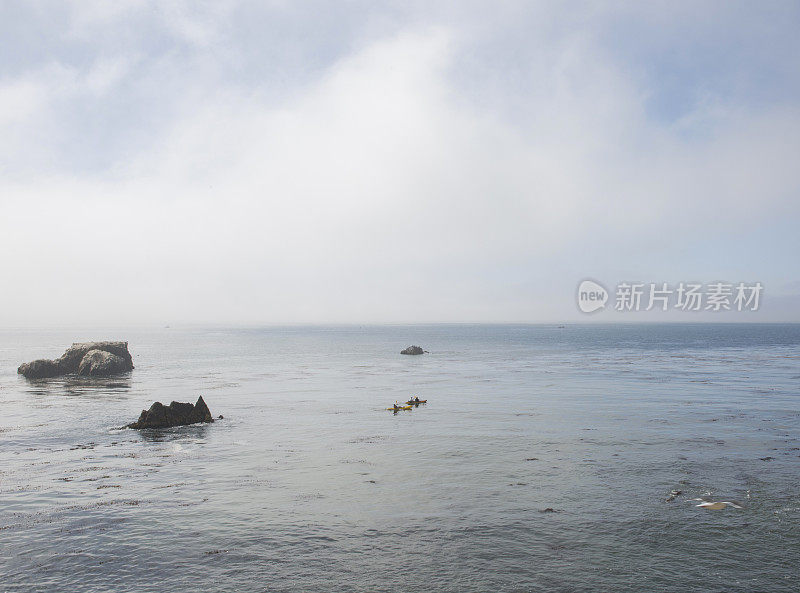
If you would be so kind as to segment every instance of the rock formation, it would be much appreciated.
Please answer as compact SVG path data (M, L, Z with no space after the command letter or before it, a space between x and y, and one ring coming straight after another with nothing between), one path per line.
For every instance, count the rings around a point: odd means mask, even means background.
M28 363L24 363L18 368L18 372L28 378L34 379L52 377L62 375L63 373L57 361L43 359L39 359Z
M401 354L408 355L420 355L426 352L420 346L412 345L401 351Z
M143 410L137 422L129 424L128 428L138 429L161 428L193 424L202 422L207 423L214 422L209 409L200 395L195 405L189 403L171 402L170 406L165 406L160 402L153 403L149 410Z
M85 376L104 376L126 372L129 368L125 360L119 356L106 351L94 349L87 352L85 356L81 359L78 369L78 374Z
M127 342L103 341L105 342L74 343L60 358L53 360L40 359L20 365L17 372L30 379L35 379L60 376L70 374L78 374L86 376L106 376L130 371L134 368Z

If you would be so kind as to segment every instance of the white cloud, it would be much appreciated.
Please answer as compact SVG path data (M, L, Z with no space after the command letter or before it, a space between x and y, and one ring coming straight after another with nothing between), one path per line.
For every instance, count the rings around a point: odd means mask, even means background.
M16 80L0 85L0 126L24 122L41 110L46 100L45 90L41 85L29 80Z
M140 96L166 97L171 116L164 127L153 130L146 148L105 170L75 175L58 168L56 153L34 175L0 182L4 212L0 232L16 251L3 259L8 283L20 288L7 296L0 312L7 320L322 321L506 320L564 317L575 305L558 299L595 265L604 270L637 266L637 256L658 258L672 246L652 241L667 234L670 241L799 215L794 201L800 118L796 109L755 112L709 102L676 123L652 120L644 109L649 90L598 47L595 37L574 35L555 48L548 39L534 41L548 57L530 66L525 118L514 118L466 96L454 72L470 44L469 36L447 27L412 28L359 48L279 99L262 85L244 85L218 78L214 62L187 73L185 56L167 54L154 63L132 55L107 56L82 69L54 66L11 83L3 99L18 135L0 140L0 154L9 157L31 137L23 156L35 158L47 150L38 144L69 112L56 107L70 101L106 100L123 81L138 85ZM203 48L216 45L222 33L205 18L197 27L178 13L168 19L188 29L174 33ZM105 14L102 23L128 13Z
M99 58L95 61L87 72L76 83L76 92L89 92L98 96L102 96L111 91L129 74L131 68L137 59L133 57L116 56L107 58Z

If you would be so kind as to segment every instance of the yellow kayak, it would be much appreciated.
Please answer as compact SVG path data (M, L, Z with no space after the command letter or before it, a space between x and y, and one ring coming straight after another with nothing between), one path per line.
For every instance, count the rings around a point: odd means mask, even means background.
M390 411L411 410L413 406L409 405L405 406L392 407L386 409Z

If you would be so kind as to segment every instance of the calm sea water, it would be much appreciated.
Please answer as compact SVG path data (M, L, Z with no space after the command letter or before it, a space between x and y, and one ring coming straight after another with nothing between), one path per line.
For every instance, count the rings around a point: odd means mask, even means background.
M300 327L253 329L183 329L34 332L0 332L0 591L383 591L387 592L594 591L797 591L800 583L800 325L474 326ZM19 362L60 355L73 340L128 339L136 368L129 376L101 381L69 379L29 382L15 374ZM118 430L154 401L194 401L202 393L218 423L149 432ZM708 494L719 500L739 500L746 508L705 512L686 500ZM394 415L385 408L414 394L429 401L424 407ZM422 344L431 354L415 357L398 355L409 344ZM673 488L683 493L668 503Z

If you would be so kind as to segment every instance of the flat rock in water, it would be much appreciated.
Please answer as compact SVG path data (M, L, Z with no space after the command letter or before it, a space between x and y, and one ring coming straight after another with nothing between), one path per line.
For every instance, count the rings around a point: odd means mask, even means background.
M125 364L125 371L133 370L132 358L128 350L128 343L123 341L101 341L99 342L74 343L58 360L68 374L78 372L84 357L92 351L97 350L110 353L121 358Z
M414 345L412 345L401 351L401 354L408 355L420 355L426 352L421 347Z
M48 360L42 359L20 365L17 372L30 379L54 377L71 374L78 374L86 376L106 376L130 371L134 368L131 355L128 350L128 343L123 341L103 341L99 342L75 343L60 357L54 360Z
M214 422L209 409L201 395L195 404L177 402L173 401L169 406L165 406L160 402L154 402L149 410L143 410L137 422L129 424L128 428L138 429L163 428L201 423L207 423Z
M57 361L44 359L39 359L28 363L24 363L18 368L18 372L27 378L34 379L47 378L59 376L63 374L62 370Z

